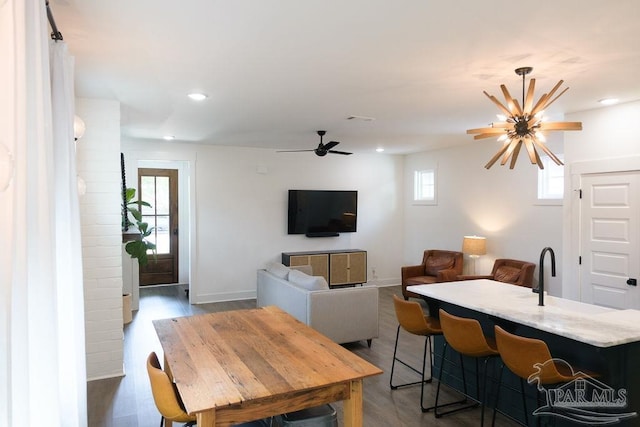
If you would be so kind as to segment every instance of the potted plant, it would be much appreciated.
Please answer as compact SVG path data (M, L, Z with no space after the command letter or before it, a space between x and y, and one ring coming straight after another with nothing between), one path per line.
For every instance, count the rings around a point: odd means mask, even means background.
M147 239L153 231L155 227L149 227L148 223L142 221L141 206L151 207L150 203L139 200L135 200L136 190L133 188L126 188L123 195L122 210L122 227L123 233L128 231L131 226L135 226L136 232L126 234L122 234L128 237L125 246L125 251L133 258L138 260L139 264L143 266L148 263L148 251L151 250L155 258L156 250L156 245ZM129 214L132 216L136 223L131 222Z

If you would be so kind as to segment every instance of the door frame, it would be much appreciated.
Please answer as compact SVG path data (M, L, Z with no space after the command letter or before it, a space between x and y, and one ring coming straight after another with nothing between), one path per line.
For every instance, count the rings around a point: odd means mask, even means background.
M127 160L126 175L127 182L137 183L138 168L148 168L177 169L179 184L179 209L181 213L179 218L179 229L182 230L179 246L179 282L188 284L189 303L193 303L197 294L198 284L195 252L197 247L197 239L195 214L196 210L196 190L195 186L196 166L196 158L195 153L184 153L178 154L170 152L152 152L135 150L124 153ZM132 291L132 309L136 311L139 307L139 281L138 274L134 271L135 279Z
M565 274L562 281L562 297L578 301L582 301L580 282L580 275L581 271L578 261L580 254L581 242L580 226L581 212L579 194L583 175L607 173L635 172L640 170L640 156L630 156L626 157L575 162L569 165L570 175L565 181L563 241L563 270Z

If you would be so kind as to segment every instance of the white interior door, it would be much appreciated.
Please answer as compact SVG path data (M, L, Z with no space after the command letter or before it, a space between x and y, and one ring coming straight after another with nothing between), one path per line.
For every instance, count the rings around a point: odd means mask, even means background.
M581 206L580 231L582 264L580 274L581 300L585 302L615 308L631 308L640 309L640 292L633 281L639 279L640 263L640 171L582 175L581 180L582 197Z

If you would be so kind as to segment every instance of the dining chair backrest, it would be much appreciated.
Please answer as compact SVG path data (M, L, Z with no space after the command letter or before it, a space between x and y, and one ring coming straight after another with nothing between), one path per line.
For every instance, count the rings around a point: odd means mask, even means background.
M185 422L194 421L196 417L188 415L180 404L176 391L173 384L166 373L161 368L159 361L155 352L151 352L147 359L147 369L151 385L154 401L159 412L166 419L178 422Z

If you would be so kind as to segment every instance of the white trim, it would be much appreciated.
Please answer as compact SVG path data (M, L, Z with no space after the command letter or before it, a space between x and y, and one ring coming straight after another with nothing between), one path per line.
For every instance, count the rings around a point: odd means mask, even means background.
M574 162L568 166L570 174L565 174L564 219L564 237L565 245L564 268L565 276L562 282L562 297L566 298L581 301L579 267L577 260L580 255L581 242L580 237L580 213L579 192L583 175L602 173L611 173L640 171L640 156L628 156L624 157Z
M188 206L186 218L182 214L180 224L180 230L188 229L188 267L187 265L190 303L198 303L197 298L197 255L196 251L197 245L196 196L196 169L197 157L195 153L183 153L179 155L166 152L150 152L134 150L125 153L125 164L128 187L137 187L137 167L178 168L179 177L180 195L179 206ZM181 246L180 252L184 254L185 248ZM185 268L180 262L180 269Z

